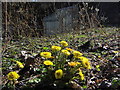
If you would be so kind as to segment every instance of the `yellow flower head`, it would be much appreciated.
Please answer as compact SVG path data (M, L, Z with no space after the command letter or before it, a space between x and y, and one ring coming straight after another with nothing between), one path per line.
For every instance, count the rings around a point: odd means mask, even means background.
M84 57L79 57L79 58L82 62L82 64L85 68L90 69L91 69L91 66L88 58Z
M24 68L23 64L19 61L17 61L13 59L12 61L17 63L18 67L20 68Z
M60 43L61 45L66 47L67 45L68 47L68 43L65 41L61 41Z
M40 55L45 58L51 58L51 53L49 52L41 52Z
M70 51L74 51L74 50L70 48L66 48L66 50Z
M21 62L17 61L16 62L19 68L24 68L23 64Z
M76 66L81 63L78 62L68 62L68 65L71 66Z
M19 78L20 77L19 74L18 74L14 71L10 72L7 74L8 81L9 80L15 80Z
M70 55L70 52L66 50L62 50L62 53L66 55L66 56Z
M83 55L83 54L78 51L73 51L73 54L75 58L77 58Z
M79 71L80 80L84 80L84 76L80 68Z
M43 62L45 65L53 65L53 63L49 60L47 60Z
M61 79L63 75L63 72L60 68L59 70L56 70L55 73L55 78L57 79Z
M52 50L55 51L60 51L61 49L61 47L59 46L52 46Z

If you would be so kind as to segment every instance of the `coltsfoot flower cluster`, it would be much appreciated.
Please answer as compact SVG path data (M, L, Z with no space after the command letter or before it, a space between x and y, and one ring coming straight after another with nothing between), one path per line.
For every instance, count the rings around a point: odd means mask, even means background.
M62 81L66 83L69 83L70 81L74 81L74 79L76 79L80 81L85 80L84 74L92 68L90 62L88 58L84 57L84 54L81 52L73 49L69 47L67 46L69 46L68 42L64 41L62 41L57 45L51 45L51 47L50 49L46 47L44 49L43 47L43 52L40 52L39 55L40 55L39 60L41 60L41 63L37 66L38 67L34 69L37 71L37 69L40 75L39 76L40 80L52 82L52 83L56 84L60 81ZM21 74L20 75L14 71L10 72L7 75L8 80L13 80L13 81L18 79L19 78ZM20 68L24 68L24 64L23 64L19 61L14 60L12 61L16 62L17 66ZM97 67L98 69L100 68L98 67ZM87 68L88 70L86 70Z
M52 76L54 74L55 79L69 78L69 80L73 80L71 79L71 75L73 78L75 74L76 75L78 72L78 76L80 80L84 80L84 78L85 80L84 75L82 71L82 68L89 69L91 69L91 65L90 64L89 59L83 56L83 52L82 54L81 52L68 47L67 48L68 44L66 41L61 41L60 43L60 47L59 45L57 46L53 45L51 46L51 50L48 51L50 52L42 52L40 53L41 57L43 57L46 59L43 62L44 65L49 67L46 67L49 73L47 74L50 74L50 71ZM73 57L69 58L67 58L71 55ZM55 58L50 58L53 57ZM68 74L69 71L69 76Z

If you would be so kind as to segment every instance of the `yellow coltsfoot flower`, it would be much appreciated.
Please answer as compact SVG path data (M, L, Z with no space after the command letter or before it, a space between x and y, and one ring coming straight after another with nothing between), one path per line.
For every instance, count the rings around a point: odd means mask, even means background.
M60 51L61 49L61 47L59 46L53 46L51 47L53 51Z
M17 66L20 68L24 68L24 65L19 61L17 61L13 59L13 60L11 61L16 62Z
M52 64L54 63L49 60L45 60L43 63L46 65L54 65Z
M9 80L15 80L19 78L20 77L19 74L18 74L14 71L10 72L7 74L8 81Z
M81 64L78 62L68 62L69 67L70 66L74 66L72 67L79 65L77 64Z
M23 64L21 62L17 61L16 62L19 68L24 68Z
M78 51L73 51L74 58L77 58L83 55L83 54Z
M59 70L56 70L55 73L55 78L57 79L61 79L63 75L63 72L60 68Z
M81 56L83 57L79 57L79 58L82 62L83 67L88 68L86 69L91 69L91 66L88 58Z
M60 43L61 45L66 47L67 45L68 47L68 43L65 41L61 41Z
M70 51L74 51L74 50L70 48L66 48L66 50Z
M40 55L45 58L51 58L51 53L49 52L41 52Z
M62 50L61 52L67 56L71 55L69 54L71 53L67 50Z
M80 80L84 80L84 76L80 68L79 71Z

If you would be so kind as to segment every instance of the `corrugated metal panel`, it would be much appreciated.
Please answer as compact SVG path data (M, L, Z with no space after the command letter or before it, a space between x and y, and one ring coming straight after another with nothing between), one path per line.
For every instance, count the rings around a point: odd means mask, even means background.
M56 19L56 14L55 13L51 15L44 18L43 21L45 30L45 34L54 34L58 32L56 31L60 31L58 29L59 25L59 22L57 18Z
M59 33L58 26L59 28L59 22L57 21L49 21L45 23L46 28L47 26L46 33L47 34L52 34Z
M66 8L59 9L54 13L44 18L43 21L45 29L46 34L51 34L62 33L67 32L73 29L75 25L74 24L73 20L77 18L74 17L77 17L78 10L77 7L72 7L74 6Z

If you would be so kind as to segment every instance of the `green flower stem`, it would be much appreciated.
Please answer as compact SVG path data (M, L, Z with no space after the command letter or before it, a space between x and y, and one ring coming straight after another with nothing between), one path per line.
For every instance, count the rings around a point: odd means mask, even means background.
M13 90L15 90L15 80L13 80Z
M53 55L55 56L54 62L55 60L55 69L57 65L57 60L56 55L57 57L57 52L55 51L53 51Z
M66 60L66 56L64 54L61 58L60 64L60 68L64 69L64 67Z

